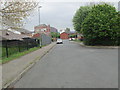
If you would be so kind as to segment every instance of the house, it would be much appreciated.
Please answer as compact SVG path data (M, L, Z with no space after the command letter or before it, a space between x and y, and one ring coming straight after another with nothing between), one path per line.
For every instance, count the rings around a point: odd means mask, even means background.
M60 34L60 38L63 39L68 39L69 38L69 34L65 32L64 32Z
M16 31L21 33L19 34L21 34L29 36L33 36L32 35L33 32L23 28L11 28L10 31Z
M34 27L34 32L37 33L43 33L49 36L50 34L50 25L42 24Z
M16 33L16 32L12 32L8 30L0 30L0 47L2 45L5 46L7 40L7 42L11 43L11 45L14 45L15 46L17 43L16 41L20 41L20 42L25 40L31 39L29 36L26 35L23 35L19 33L18 32ZM10 44L9 44L10 47ZM12 44L13 43L13 44Z
M41 36L40 33L37 33L33 34L32 38L40 39Z
M8 30L0 30L1 35L0 33L1 40L22 40L24 38L31 38L29 36L25 35L23 35L17 32L13 32Z
M52 32L56 32L57 34L58 30L54 27L49 26L51 25L42 24L34 27L34 32L37 33L43 33L49 36L50 36L51 31Z
M53 32L58 33L58 30L54 27L50 27L50 32Z

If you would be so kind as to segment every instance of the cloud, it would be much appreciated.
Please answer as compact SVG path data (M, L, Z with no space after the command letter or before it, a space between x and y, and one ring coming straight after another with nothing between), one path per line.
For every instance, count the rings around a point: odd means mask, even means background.
M45 2L97 2L101 1L108 2L118 2L120 0L42 0Z
M69 2L70 3L64 2L66 3L62 2L58 3L59 2L47 2L42 4L42 8L40 10L40 14L41 18L40 20L43 25L43 23L46 24L50 24L50 25L55 27L59 29L69 27L73 29L72 22L72 18L75 13L75 11L81 6L79 5L84 5L83 3ZM33 12L35 13L31 15L29 21L28 19L29 23L27 26L26 24L26 26L33 29L33 25L34 26L38 25L39 18L38 17L38 11L37 9Z
M70 30L73 30L72 19L77 9L81 6L83 6L87 4L86 2L45 2L46 1L44 0L45 1L43 2L39 4L43 7L40 10L40 16L41 16L40 20L41 24L50 24L50 25L55 27L60 30L61 29L63 29L67 27L72 29ZM30 30L34 30L34 26L37 26L39 23L38 13L38 9L36 7L36 9L31 15L29 19L27 20L26 21L27 24L26 24L25 28L28 28Z

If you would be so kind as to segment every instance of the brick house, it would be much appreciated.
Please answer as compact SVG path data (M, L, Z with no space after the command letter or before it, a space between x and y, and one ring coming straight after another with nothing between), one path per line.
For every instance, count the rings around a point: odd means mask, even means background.
M43 33L49 36L50 34L50 28L51 30L50 25L42 24L34 27L34 32L37 33Z
M60 34L60 38L63 39L68 39L69 38L69 34L65 32L64 32Z
M37 33L43 33L50 36L51 31L52 32L54 32L58 33L58 30L56 28L49 26L51 25L42 24L34 27L34 32Z

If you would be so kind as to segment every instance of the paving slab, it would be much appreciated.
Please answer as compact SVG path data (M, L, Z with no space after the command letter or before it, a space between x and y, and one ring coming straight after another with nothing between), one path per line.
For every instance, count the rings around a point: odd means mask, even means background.
M56 43L54 42L46 46L35 51L21 57L17 59L11 61L5 64L1 65L2 67L2 87L5 88L7 87L16 81L21 78L24 73L28 71L26 70L29 70L39 59L40 61L40 58L46 54L52 47L56 45Z

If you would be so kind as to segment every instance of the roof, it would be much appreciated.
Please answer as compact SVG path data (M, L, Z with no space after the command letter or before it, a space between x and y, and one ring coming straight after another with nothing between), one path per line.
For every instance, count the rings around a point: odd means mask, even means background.
M58 32L58 30L54 27L50 27L50 32Z
M24 38L28 38L30 37L25 35L19 34L17 34L7 30L0 30L0 35L1 39L0 40L20 40Z
M1 36L0 37L0 42L1 40L5 40L7 39Z
M67 34L69 33L63 32L60 34L65 34L63 33Z
M26 34L32 33L33 32L26 29L22 28L16 28L12 30L18 31L22 33L22 32Z
M47 27L47 25L45 24L41 24L37 26L35 27Z
M40 33L37 33L33 35L32 38L39 38L40 37Z

